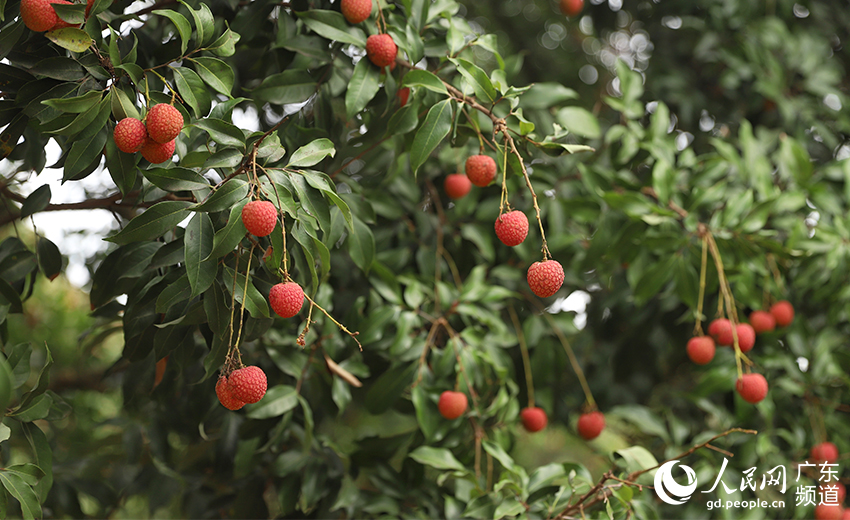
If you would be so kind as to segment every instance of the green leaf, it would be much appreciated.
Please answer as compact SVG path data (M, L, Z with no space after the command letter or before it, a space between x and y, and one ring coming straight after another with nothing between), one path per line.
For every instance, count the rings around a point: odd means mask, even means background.
M670 255L657 262L650 268L645 271L637 283L634 289L634 294L635 300L641 303L645 302L657 294L666 283L670 280L673 275L673 265L676 259L675 255Z
M223 168L228 169L237 167L244 160L244 154L242 151L232 148L225 148L224 150L218 151L210 156L204 161L203 166L204 169L217 168Z
M592 152L596 150L588 145L567 144L543 141L545 142L532 142L532 144L548 155L555 156L559 156L567 153L571 154L588 151Z
M519 472L521 468L516 463L504 450L500 445L490 441L483 441L482 446L486 452L495 458L505 469L515 473Z
M207 317L207 322L212 331L217 335L221 336L227 330L230 319L230 314L227 301L226 301L224 292L219 283L214 283L205 293L203 298L204 310Z
M402 86L409 87L422 87L426 89L443 95L448 96L448 92L443 82L434 74L425 70L415 69L405 74L402 81Z
M61 272L62 266L62 256L60 251L56 245L51 241L43 237L39 237L37 243L38 262L40 270L48 279L53 280Z
M14 473L3 471L0 474L0 481L5 489L20 503L21 511L24 520L32 520L42 517L42 512L38 497L32 487L26 484L22 478Z
M269 76L252 92L258 100L280 105L304 102L316 92L317 84L307 72L300 70L288 70Z
M9 305L10 307L9 312L16 313L22 313L22 301L19 293L4 279L0 277L0 306L4 306Z
M73 179L90 167L94 161L98 159L102 153L107 140L107 129L103 126L97 133L85 138L79 138L73 143L65 161L63 177L63 181Z
M376 247L374 236L370 228L358 218L353 218L353 227L348 239L349 253L354 263L367 275L374 260Z
M442 470L451 470L465 472L469 472L455 457L448 449L442 448L436 448L428 446L420 446L409 454L408 456L421 464Z
M230 98L235 78L233 70L230 66L223 61L212 57L200 57L192 59L196 66L195 69L200 78L216 91ZM204 8L206 5L201 4Z
M13 377L12 371L8 363L4 354L0 351L0 420L5 416L7 408L12 398L14 390ZM8 438L8 432L5 432L6 438L4 440L0 434L0 443ZM3 426L0 422L0 430L3 430Z
M184 235L185 257L185 264L189 282L192 289L192 296L198 295L207 290L214 281L218 265L216 261L207 259L213 248L214 227L210 218L206 213L196 213L188 224Z
M137 165L139 155L135 154L124 153L119 150L113 139L107 139L105 150L106 166L114 183L119 189L124 196L133 190L137 179L137 174L138 170Z
M380 89L379 80L379 70L373 66L368 59L361 59L355 67L346 92L345 101L347 115L349 120L353 119L356 114L363 110L366 106L375 96Z
M181 54L185 55L192 32L191 26L187 19L182 15L174 11L166 9L160 9L152 11L154 14L166 17L174 24L179 34L181 42Z
M81 53L89 49L92 43L91 37L84 31L77 28L68 27L45 33L45 37L59 46L72 52Z
M420 166L427 160L430 155L451 130L452 114L452 110L451 101L447 99L437 103L429 110L424 122L415 135L411 148L410 155L411 168L415 174Z
M334 11L315 9L308 10L296 13L299 18L313 31L329 40L338 42L351 44L359 47L364 48L366 44L366 36L361 29L349 25L341 13Z
M376 415L387 411L395 402L400 397L402 393L413 381L418 365L417 363L408 363L404 364L397 364L389 368L377 378L367 392L365 399L365 406L369 412ZM363 338L365 338L370 334L364 332ZM362 342L367 343L366 339Z
M596 117L589 111L580 107L570 106L561 108L557 114L556 119L564 128L577 135L588 138L598 138L602 135L599 123Z
M579 97L577 92L558 83L536 83L520 97L520 106L529 109L545 109L567 100L576 99Z
M105 240L121 245L133 242L148 241L158 238L181 222L188 215L190 202L182 201L164 201L156 204L131 220L123 230L116 234L106 238Z
M326 230L330 230L330 210L327 202L319 191L309 185L304 175L292 174L288 178L298 197L303 209L318 220L321 229Z
M458 71L473 87L476 97L482 102L494 103L498 98L498 94L486 73L478 66L464 59L454 58L450 58L450 61L456 65Z
M208 47L209 50L218 56L227 57L235 54L235 44L239 42L241 38L239 34L233 31L228 28L219 38Z
M229 209L234 204L243 199L247 198L249 186L247 182L241 179L232 178L228 180L225 184L220 187L203 202L192 207L193 211L215 212Z
M387 126L387 135L403 135L409 133L417 127L419 122L419 103L408 103L393 114L390 119Z
M290 158L288 167L307 167L312 166L320 162L328 156L333 157L336 153L333 142L325 138L319 138L301 147L294 152Z
M211 108L211 97L206 87L201 79L196 72L191 69L184 67L172 66L171 68L178 91L186 103L192 108L196 118L201 118L207 115Z
M200 189L210 188L209 182L202 176L195 171L183 168L151 168L142 172L146 179L159 188L170 192L185 191L192 191Z
M85 20L85 6L78 4L58 4L51 4L51 5L60 19L70 24L82 24Z
M442 419L437 412L433 404L428 397L428 394L424 388L424 385L420 384L411 389L411 397L416 413L417 420L424 436L426 441L430 443L434 440L434 435L438 428Z
M244 408L247 410L247 417L251 419L266 419L280 416L293 409L298 405L298 395L294 387L287 385L277 385L269 389L259 403L248 405Z
M238 202L231 208L227 224L222 228L216 231L214 237L212 250L207 258L211 260L215 260L233 251L247 232L242 221L241 214L242 209L248 202L248 198Z
M43 470L45 474L35 488L36 493L41 501L45 500L53 482L52 463L52 452L45 435L39 427L29 423L23 423L21 427L35 457L35 464Z
M65 98L49 99L41 101L42 104L55 108L66 113L81 113L86 111L96 105L101 101L103 93L98 90L92 90L80 96Z
M505 518L518 516L525 511L525 506L518 500L512 500L508 499L499 504L496 509L493 516L494 520Z
M116 84L110 90L112 113L117 122L124 118L129 117L137 119L141 118L137 108L129 96L125 91L125 89Z
M196 42L200 45L206 44L214 35L215 28L214 24L215 22L214 17L208 6L202 2L197 10L192 9L187 3L181 0L181 4L185 5L190 12L194 20L196 29Z
M18 476L29 486L35 486L40 478L45 474L43 470L36 465L31 463L26 463L22 464L16 464L9 466L4 469L0 470L12 473Z
M49 412L50 408L53 404L53 400L49 394L43 393L34 397L26 403L22 404L20 408L13 415L16 419L22 422L31 422L45 418Z
M247 286L247 297L244 301L245 308L253 318L269 317L269 310L267 300L256 288L250 280ZM236 272L228 266L224 266L224 285L240 304L243 303L243 294L245 294L246 280L245 273L240 273L236 277ZM235 278L235 295L233 294L234 288L234 276Z
M645 448L641 446L632 446L632 447L616 450L615 453L624 459L626 468L629 473L648 469L658 465L658 463L654 456Z
M220 119L210 118L205 118L199 120L194 123L195 126L206 131L214 141L224 146L229 146L244 149L245 145L245 140L244 133L237 127L233 124Z
M155 311L158 313L167 313L171 307L178 303L187 301L192 295L191 286L188 279L188 275L184 275L178 278L159 293L155 303Z
M42 210L47 207L51 198L51 190L49 184L44 184L31 193L23 203L22 203L20 211L20 218L23 219Z

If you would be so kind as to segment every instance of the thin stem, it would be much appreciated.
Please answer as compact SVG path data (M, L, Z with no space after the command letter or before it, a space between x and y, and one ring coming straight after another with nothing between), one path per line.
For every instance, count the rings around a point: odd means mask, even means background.
M360 333L356 331L354 332L349 331L346 327L331 316L326 310L316 303L305 293L304 297L313 305L317 308L337 326L341 330L350 336L357 344L361 352L363 351L362 346L356 336Z
M255 245L253 243L249 252L248 263L245 275L245 281L243 290L242 301L240 306L239 325L235 346L238 354L238 346L240 342L243 328L243 318L245 310L245 303L247 296L247 289L250 282L249 278L254 248L255 250ZM241 361L241 354L240 356L240 363Z
M530 358L521 325L516 312L512 304L508 308L509 313L514 326L521 351L524 368L526 383L528 398L528 407L531 408L535 406L533 381Z
M704 334L702 329L703 307L706 284L707 258L708 242L704 236L702 240L701 264L698 302L697 317L695 327L695 336L701 336Z

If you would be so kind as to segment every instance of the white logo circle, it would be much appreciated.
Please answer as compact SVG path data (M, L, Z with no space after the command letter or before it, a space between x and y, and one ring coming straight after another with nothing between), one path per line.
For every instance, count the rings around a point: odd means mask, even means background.
M685 472L688 478L688 485L684 486L677 483L672 476L672 468L680 461L676 460L672 460L659 467L654 478L654 483L655 491L659 498L667 504L676 505L680 505L685 503L689 499L696 489L697 485L695 473L689 466L683 465L680 466ZM672 495L677 498L671 498Z

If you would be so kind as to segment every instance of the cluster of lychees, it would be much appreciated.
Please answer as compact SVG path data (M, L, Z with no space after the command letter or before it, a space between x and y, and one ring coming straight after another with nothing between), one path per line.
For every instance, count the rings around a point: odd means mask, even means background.
M840 481L822 483L818 488L818 494L821 498L820 503L814 508L814 519L819 520L850 520L850 508L845 509L843 505L846 497L846 488ZM834 464L839 457L839 450L834 443L826 441L815 445L811 449L811 456L816 464Z
M240 410L244 405L259 402L265 394L267 389L267 379L263 370L256 366L248 366L233 371L228 375L222 374L216 383L215 392L221 404L229 410Z
M142 156L152 164L159 164L172 158L176 145L176 138L182 130L184 123L183 116L173 105L161 103L154 106L149 110L144 122L132 117L123 118L116 126L113 133L113 137L118 149L126 153L132 153L141 152Z
M782 300L771 306L769 311L757 310L750 314L750 323L740 323L736 325L733 332L733 326L731 321L725 318L716 319L709 324L708 331L709 336L695 336L688 341L687 348L687 354L694 363L701 365L707 364L715 357L715 345L724 346L733 346L736 334L740 351L745 353L750 351L755 345L756 335L772 331L777 327L787 327L794 319L794 308L787 300ZM736 389L743 399L754 404L760 402L767 395L768 384L763 375L756 373L743 374L736 384Z

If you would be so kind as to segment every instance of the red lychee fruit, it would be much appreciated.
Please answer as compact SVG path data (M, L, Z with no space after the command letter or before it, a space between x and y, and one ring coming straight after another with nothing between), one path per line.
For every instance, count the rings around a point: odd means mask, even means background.
M381 68L389 66L395 62L398 51L397 46L390 35L386 34L376 34L367 37L366 48L367 56L372 63Z
M444 182L444 189L447 195L452 199L459 199L467 195L471 188L471 183L469 179L466 175L455 173L447 176Z
M269 298L270 304L275 313L284 318L289 318L295 316L300 310L305 300L303 290L299 284L292 282L286 283L278 283L271 288Z
M818 504L814 510L814 516L815 520L842 520L845 514L845 510L841 505L835 504Z
M113 133L114 140L118 149L126 153L134 153L140 151L148 137L145 125L142 121L131 117L128 117L121 120L116 126Z
M737 325L736 329L739 347L742 352L748 352L754 347L756 334L752 326L748 324L742 323Z
M408 101L410 93L410 87L404 87L397 90L396 94L402 107L406 105Z
M529 286L534 294L542 298L549 297L555 294L560 288L563 283L565 277L563 269L560 263L554 260L545 260L547 261L533 263L529 268L527 274L527 279Z
M827 484L821 484L818 488L818 495L823 498L822 502L842 504L846 497L846 487L840 482L831 482ZM826 500L826 495L831 494L831 498L836 498L836 500Z
M833 462L838 458L839 452L837 446L831 442L822 442L812 447L811 452L812 459L822 462Z
M255 403L261 400L265 394L267 389L267 379L265 374L262 369L256 366L249 366L236 370L231 373L228 379L228 385L233 397L246 403Z
M226 377L222 375L219 378L216 384L215 389L216 394L221 404L229 410L237 410L243 407L246 403L234 397Z
M85 12L85 17L88 18L92 8L93 8L95 1L96 0L87 0Z
M712 321L709 325L708 332L714 339L718 346L729 346L733 344L734 340L732 330L732 323L727 319L722 318Z
M176 146L176 140L161 144L149 138L147 138L141 149L142 156L152 164L158 164L169 160L173 157Z
M580 436L586 440L591 440L597 437L603 430L605 426L605 422L604 415L598 411L595 411L583 414L579 418L577 425L577 429Z
M340 9L343 15L350 24L357 24L367 19L371 14L373 8L371 0L341 0Z
M769 332L774 330L776 326L776 320L771 313L760 310L756 310L751 313L749 317L750 323L756 334L761 334L765 332Z
M495 222L495 232L500 241L506 245L512 247L518 245L523 242L528 233L529 224L526 216L522 211L514 210L507 213L500 215Z
M151 139L159 143L166 143L175 139L180 133L183 127L184 122L182 114L172 105L165 103L160 103L152 107L148 112L146 119L147 132Z
M51 4L57 4L70 5L70 2L66 0L21 0L20 7L21 18L27 28L35 32L42 32L52 30L59 24L65 22L59 18Z
M736 383L736 389L743 399L751 404L755 404L761 401L766 397L768 390L768 384L763 375L756 373L750 373L748 374L743 374L742 378L738 379Z
M445 418L451 420L455 419L463 415L467 408L468 402L467 396L463 392L448 391L444 391L440 396L438 404L438 408L441 415Z
M272 233L276 225L278 213L273 203L268 201L254 200L246 204L243 208L241 214L242 221L247 231L253 235L259 237L265 237Z
M843 511L841 518L841 520L850 520L850 509L845 508Z
M710 336L698 336L690 339L687 344L687 353L690 359L695 363L699 365L704 365L710 362L713 358L715 354L715 342Z
M525 430L531 433L537 432L545 428L548 423L548 418L546 413L542 408L536 407L526 407L520 413L520 418Z
M567 16L572 17L577 15L581 12L583 8L584 0L560 0L560 9L563 14Z
M776 321L776 326L781 327L786 327L793 321L795 313L792 304L786 300L781 300L772 305L769 311L772 314Z
M471 182L479 187L485 187L490 184L495 177L497 168L495 161L492 157L484 155L475 155L470 157L466 160L465 167L465 171Z

